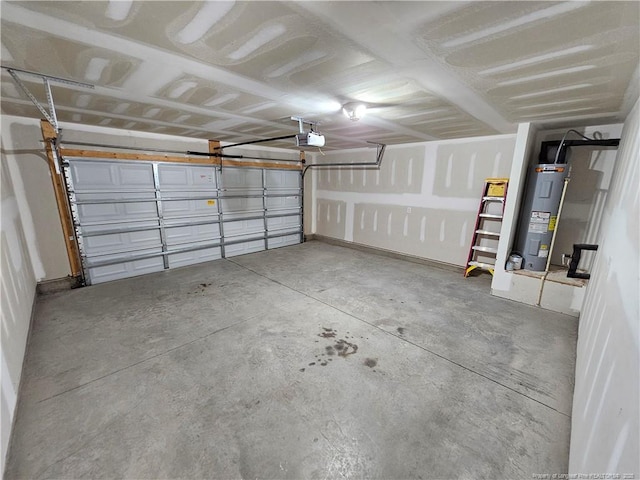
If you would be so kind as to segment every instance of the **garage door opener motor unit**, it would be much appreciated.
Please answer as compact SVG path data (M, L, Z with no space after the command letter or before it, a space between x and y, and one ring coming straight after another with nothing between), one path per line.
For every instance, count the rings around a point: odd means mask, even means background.
M323 147L325 144L325 136L312 131L309 132L304 132L296 134L296 145L299 147Z

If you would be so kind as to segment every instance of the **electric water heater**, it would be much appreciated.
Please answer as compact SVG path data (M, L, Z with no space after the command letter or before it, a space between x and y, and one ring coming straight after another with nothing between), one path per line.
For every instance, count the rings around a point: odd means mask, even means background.
M531 167L527 181L527 186L521 210L517 241L515 250L523 256L523 268L533 271L544 271L548 258L554 231L556 227L557 217L565 179L569 173L568 164L539 164Z

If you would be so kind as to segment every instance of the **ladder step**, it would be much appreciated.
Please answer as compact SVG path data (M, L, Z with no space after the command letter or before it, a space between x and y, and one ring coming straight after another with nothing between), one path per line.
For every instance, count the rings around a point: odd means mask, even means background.
M484 201L499 201L504 202L505 198L506 197L492 196L485 196L481 199Z
M480 268L489 268L491 269L495 267L495 265L493 264L482 262L472 261L467 263L470 266L474 266Z
M500 236L500 232L495 232L491 231L483 230L480 229L475 231L476 234L486 235L495 236Z
M480 246L472 246L472 249L478 251L488 253L493 253L493 254L497 253L497 248L492 247Z
M500 219L504 218L501 216L503 215L485 213L481 213L480 212L479 217L485 218Z

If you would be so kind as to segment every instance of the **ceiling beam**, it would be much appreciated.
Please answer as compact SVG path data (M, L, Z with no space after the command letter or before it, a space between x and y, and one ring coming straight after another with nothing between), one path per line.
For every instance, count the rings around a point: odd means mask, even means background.
M428 91L445 99L465 112L501 133L515 133L516 125L508 121L497 111L478 93L468 86L453 72L445 68L438 60L416 44L411 38L412 31L421 19L412 18L410 22L406 22L407 28L401 31L394 31L394 35L379 35L379 29L390 23L388 12L374 8L369 9L360 2L320 2L302 1L296 3L299 7L340 33L344 37L357 44L360 48L385 61L398 75L412 79ZM424 3L425 17L429 16L429 3ZM450 2L454 8L457 2ZM378 28L370 28L375 24Z

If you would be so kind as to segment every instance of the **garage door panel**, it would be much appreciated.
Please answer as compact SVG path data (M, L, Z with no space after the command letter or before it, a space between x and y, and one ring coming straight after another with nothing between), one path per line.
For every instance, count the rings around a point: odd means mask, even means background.
M300 188L300 174L296 171L272 170L266 170L265 177L265 184L267 188L276 189L296 189Z
M267 227L269 231L295 228L300 226L302 219L300 215L293 216L271 218L267 218Z
M70 165L75 189L79 190L120 190L133 187L144 186L153 186L153 171L151 164L111 163L88 160L90 161L73 161Z
M184 266L210 261L216 260L221 258L221 247L215 247L213 248L209 248L169 255L169 264L170 268L174 268Z
M163 202L163 211L165 218L172 218L199 215L209 215L218 213L217 202L213 199L203 199L201 200L181 200L177 201L165 200Z
M73 162L70 169L76 189L89 189L96 190L114 186L118 184L118 180L111 165L100 163L92 164L88 162Z
M167 241L167 245L172 246L187 244L191 244L195 242L206 241L210 241L211 242L220 240L220 232L218 224L210 224L206 225L194 225L179 227L165 228Z
M176 166L160 165L158 168L158 173L161 185L167 189L171 187L182 189L189 185L189 174L187 168L183 166Z
M101 232L110 233L121 233L129 231L148 230L159 230L159 223L157 217L146 220L127 222L116 221L118 223L110 222L100 222L94 223L84 222L79 230L83 236L88 235L95 235Z
M187 191L191 190L204 191L215 191L217 187L216 184L216 174L215 167L208 167L188 165L170 165L162 164L158 166L158 173L161 189L165 191Z
M293 197L297 199L300 195L300 191L297 189L271 189L267 191L267 199L275 199L285 197Z
M224 223L224 230L225 236L235 236L246 233L262 233L264 230L264 219L257 219L255 220L245 220L229 221Z
M93 223L104 221L105 222L116 220L125 221L132 221L137 219L144 220L157 216L156 204L153 202L144 202L140 203L136 202L137 203L83 204L77 206L80 223L90 222Z
M268 197L266 203L267 209L297 209L300 205L300 196L294 195L296 196L276 197Z
M96 284L109 281L161 271L164 269L163 259L160 255L159 257L148 258L99 267L89 268L88 271L89 280L91 284Z
M225 257L231 257L251 253L259 252L264 250L265 248L264 240L261 239L252 241L229 245L225 246Z
M95 192L97 191L76 191L75 194L76 201L79 203L89 203L94 202L98 203L107 201L114 202L122 201L123 202L128 202L138 200L141 202L155 200L155 194L154 189L143 189L141 188L136 191L129 190L117 191Z
M262 198L234 198L232 199L221 199L221 203L222 211L226 213L234 213L249 212L262 211L263 207L263 202Z
M268 239L268 248L270 249L293 245L300 243L300 234L293 234L289 235L278 237Z
M117 171L118 185L123 188L128 187L153 185L153 171L151 165L129 165L127 164L122 166L118 165L114 168Z
M183 226L189 223L197 224L208 223L215 223L219 221L219 215L216 213L212 215L191 215L164 217L164 224L166 227Z
M257 241L261 242L261 250L265 250L264 237L264 231L260 231L258 232L249 232L240 234L225 236L225 249L226 249L235 244L246 242L250 242Z
M85 238L83 243L87 256L97 255L101 255L114 252L125 252L129 251L161 247L161 243L160 231L159 230L140 231L106 235L90 236Z
M79 239L86 279L91 283L98 283L221 258L245 254L301 242L301 218L300 172L227 167L220 172L213 166L203 165L71 159L65 173L68 182L76 229ZM267 239L265 233L274 237Z
M257 169L241 168L224 168L222 171L220 187L224 189L232 189L251 190L256 189L260 190L263 188L262 183L262 171Z
M253 211L234 213L225 213L223 216L225 225L228 222L234 222L244 220L252 220L258 218L263 218L263 210L255 210Z

